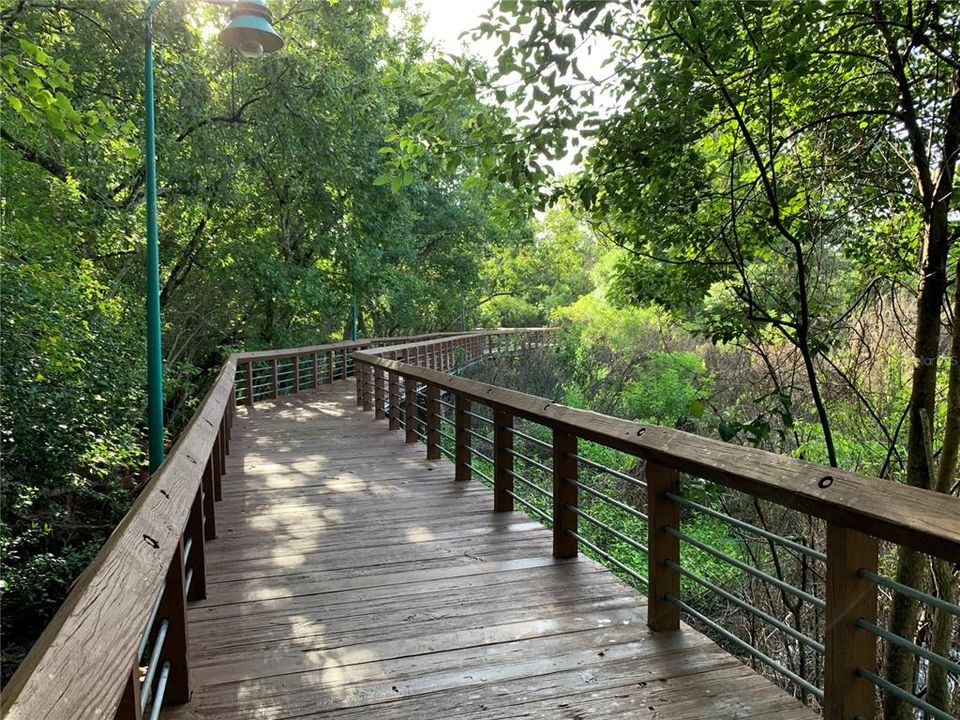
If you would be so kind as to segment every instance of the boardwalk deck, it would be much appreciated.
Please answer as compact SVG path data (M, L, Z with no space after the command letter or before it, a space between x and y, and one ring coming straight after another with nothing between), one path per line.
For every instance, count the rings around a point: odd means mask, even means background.
M163 711L163 718L419 718L657 718L661 720L750 718L809 720L816 715L691 628L656 634L646 628L644 598L588 558L560 561L551 558L551 533L521 513L492 513L492 493L478 482L454 483L451 463L425 460L422 444L405 445L402 434L356 409L352 380L238 411L217 517L218 539L207 547L207 599L191 604L188 615L192 702Z

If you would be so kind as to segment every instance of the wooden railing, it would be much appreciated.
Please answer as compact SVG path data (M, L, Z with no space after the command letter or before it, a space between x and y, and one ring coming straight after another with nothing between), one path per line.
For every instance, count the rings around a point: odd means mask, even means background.
M204 544L216 538L216 511L236 406L263 397L275 397L353 375L352 352L388 344L449 337L456 332L410 337L377 338L300 348L232 354L223 365L209 392L160 466L91 564L82 572L65 601L0 694L0 716L10 720L101 718L136 719L157 716L163 704L187 702L191 693L187 657L187 602L206 597ZM253 392L256 368L269 368L264 391ZM508 337L524 335L524 329L492 333ZM282 363L293 361L286 378Z
M761 612L757 616L792 634L824 656L823 688L818 688L729 633L724 635L747 654L766 663L820 700L826 717L832 720L874 717L877 689L900 695L933 718L952 718L900 689L887 687L877 673L877 637L882 637L958 673L955 660L934 655L902 638L888 638L877 625L878 586L936 605L940 610L960 616L958 607L878 575L879 541L888 541L956 563L960 561L960 499L662 427L646 425L560 405L548 399L449 375L455 357L477 357L503 340L485 333L354 352L358 404L379 418L388 416L390 429L405 428L407 442L425 441L427 458L439 458L442 450L456 464L455 479L468 480L480 470L472 461L478 454L487 464L495 511L512 511L515 499L553 528L553 554L560 559L576 555L582 543L646 588L650 628L661 632L678 629L682 610L723 635L725 630L683 601L680 578L693 576L680 562L681 542L709 551L706 545L681 531L681 509L711 510L682 497L681 472L826 520L825 552L819 552L733 518L724 518L773 542L784 543L823 563L825 598L817 598L740 563L739 570L751 572L810 603L825 614L823 638L808 638ZM578 480L579 469L586 464L645 487L645 511L618 504L647 523L647 538L630 538L579 508L580 490L617 504L615 500ZM645 577L585 539L577 523L580 519L597 524L648 555ZM578 443L586 441L620 451L646 462L642 480L606 468L578 454ZM532 488L552 502L552 512L522 498L514 486L514 480L533 486L514 467L517 458L552 475L552 489ZM518 436L542 448L542 460L515 451L513 443ZM515 419L530 421L548 432L546 441L517 430ZM480 421L489 426L489 454L480 454L475 446ZM533 344L546 342L546 333L531 333L522 341ZM441 419L454 427L452 436L441 430ZM755 611L736 597L742 610Z
M520 329L412 338L375 339L302 348L230 355L201 405L166 458L20 666L2 694L2 715L10 719L141 718L145 710L155 717L163 703L185 702L189 696L186 603L205 596L204 545L216 537L216 508L236 405L299 391L356 374L357 403L406 433L406 441L425 440L427 457L438 458L451 445L457 480L469 480L476 472L476 421L491 423L493 510L508 511L521 499L513 484L524 480L513 464L524 456L513 448L520 418L547 429L549 440L528 439L545 445L552 468L551 513L536 509L554 529L553 555L569 558L589 543L578 529L578 521L595 521L579 507L580 491L596 492L577 480L586 460L578 452L579 443L589 441L645 459L646 509L647 539L623 538L649 553L647 576L637 579L647 586L650 626L660 632L678 628L683 603L680 592L681 511L684 502L679 473L688 473L824 519L827 523L825 608L827 619L822 646L827 670L821 693L828 718L873 717L876 635L867 629L877 616L877 573L878 540L887 540L956 562L960 561L960 499L670 430L565 407L546 399L451 375L464 364L495 354L550 346L553 336L549 329ZM453 436L440 428L443 407L452 409ZM489 420L477 413L486 407Z

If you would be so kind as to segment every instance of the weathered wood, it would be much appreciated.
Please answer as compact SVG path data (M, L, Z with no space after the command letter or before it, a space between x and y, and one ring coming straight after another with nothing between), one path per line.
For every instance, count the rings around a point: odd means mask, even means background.
M138 659L134 658L130 664L130 669L117 710L114 716L114 720L142 720L142 712L140 702L140 676Z
M373 382L374 388L374 410L376 419L381 419L385 417L384 406L386 392L385 383L385 371L375 365L373 368L374 378Z
M187 620L183 542L179 539L167 573L164 592L157 614L158 620L166 620L169 624L159 662L163 663L169 661L171 665L164 698L164 702L174 704L187 702L190 698L190 689L189 668L187 654ZM154 679L154 693L160 673L158 669Z
M318 355L316 351L310 352L311 362L311 370L312 378L311 387L316 390L319 386L319 378Z
M679 607L666 599L667 595L680 598L680 578L678 573L666 564L668 560L679 564L679 539L666 531L667 526L679 530L680 520L680 505L666 497L666 493L679 494L679 473L674 469L647 461L645 471L645 478L647 483L648 517L648 624L654 631L667 631L679 629L680 623Z
M823 716L829 720L845 720L859 715L868 720L873 718L876 704L874 686L868 681L857 676L856 671L858 667L877 672L877 643L874 635L856 626L859 617L876 624L877 612L877 588L875 584L858 576L859 569L877 572L879 545L876 538L829 523L827 527L826 601L824 675L824 701Z
M439 388L435 385L428 385L426 389L426 405L425 409L427 417L426 426L426 433L427 437L426 446L426 457L429 459L439 459L441 454L440 451L440 415L441 407L439 403Z
M417 424L418 410L416 388L417 384L415 380L409 376L404 376L403 380L404 392L404 411L406 420L405 431L405 442L410 443L415 443L418 441L417 430Z
M389 430L400 430L400 416L399 375L395 372L388 372L388 379L389 417Z
M214 441L211 453L211 461L213 469L213 474L214 496L216 501L222 500L222 476L225 468L219 448L220 439L218 434Z
M573 558L578 554L578 539L569 532L576 533L578 528L578 516L569 507L578 507L578 489L571 481L578 480L578 463L574 456L577 451L577 438L573 435L555 430L552 437L553 462L553 556L559 558Z
M472 477L471 459L472 455L471 451L472 437L469 432L471 428L471 417L467 414L471 407L470 401L460 396L456 396L455 403L454 421L455 425L455 481L470 481Z
M960 498L836 469L753 448L727 443L669 428L629 421L560 405L548 399L384 359L370 353L361 353L365 362L410 374L421 381L526 419L690 474L862 532L955 562L960 562Z
M300 355L294 355L292 368L293 376L293 387L292 392L296 394L300 391Z
M344 349L341 352L341 371L340 375L341 379L347 379L348 375L348 350Z
M252 369L253 365L252 361L247 361L245 365L246 391L245 405L252 406L254 402L254 395L253 374Z
M501 409L495 409L493 414L494 428L493 440L494 444L494 511L499 512L509 512L514 510L514 499L510 494L514 489L514 479L512 475L514 468L514 459L510 452L513 448L513 435L510 431L513 426L513 416Z
M327 361L327 377L326 382L331 384L334 380L334 373L335 351L331 350L326 353Z
M271 363L271 396L273 399L277 399L279 395L278 376L278 358L272 358Z
M200 600L206 598L206 571L205 548L204 515L202 488L199 488L184 531L184 537L192 539L190 552L186 559L187 566L193 569L193 575L186 599L193 600Z
M246 717L422 718L468 717L473 720L539 717L644 717L655 712L661 720L733 716L785 720L813 720L815 714L691 629L657 636L646 627L644 598L586 557L560 561L550 556L551 533L519 514L490 513L488 490L478 483L455 483L452 463L424 460L418 449L352 410L352 387L325 388L319 400L302 396L285 401L274 416L265 412L238 423L234 453L259 456L261 438L287 426L323 424L325 430L312 436L316 455L325 455L330 444L393 451L393 457L358 465L357 456L336 459L333 475L311 476L319 484L294 495L290 513L277 511L284 489L271 489L290 472L249 480L266 499L254 510L237 491L220 509L229 526L245 533L208 547L210 597L191 606L191 679L195 691L190 704L165 709L166 720L239 720ZM402 466L429 479L389 482L390 468ZM308 447L303 444L287 453L285 462L296 466ZM331 401L337 398L343 411L330 419ZM348 486L335 478L351 476Z
M215 539L217 535L215 493L213 472L214 471L211 459L208 458L204 465L201 481L201 486L203 494L204 516L204 532L205 540L210 540Z

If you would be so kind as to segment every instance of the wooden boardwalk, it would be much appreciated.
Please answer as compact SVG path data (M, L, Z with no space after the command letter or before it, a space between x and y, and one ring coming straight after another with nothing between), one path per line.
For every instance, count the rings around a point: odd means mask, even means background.
M217 518L218 538L207 546L207 599L189 605L190 704L164 709L163 718L401 718L432 719L573 718L731 719L809 720L816 715L691 628L656 635L646 628L644 598L590 559L553 560L550 533L521 512L492 513L492 493L478 482L456 483L450 462L425 460L422 444L404 444L404 436L356 409L354 383L350 381L238 410Z

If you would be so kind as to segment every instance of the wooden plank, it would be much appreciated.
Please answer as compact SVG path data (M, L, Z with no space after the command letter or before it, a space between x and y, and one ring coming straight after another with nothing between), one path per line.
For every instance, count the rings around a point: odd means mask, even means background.
M458 395L455 399L454 425L455 443L455 481L468 481L472 480L471 451L472 437L469 432L471 428L471 417L467 414L471 407L470 401Z
M189 705L165 710L166 718L306 717L329 713L331 717L459 717L484 718L597 716L632 717L654 708L662 719L736 716L812 720L813 714L685 625L676 633L655 634L646 626L646 600L588 558L557 560L549 555L551 533L519 514L489 512L489 492L479 484L450 483L456 469L444 460L427 461L403 439L353 410L349 388L332 389L322 402L303 397L276 406L293 425L323 424L323 431L293 446L282 434L259 450L258 428L274 424L267 413L248 421L233 439L239 468L249 468L252 475L234 475L220 510L221 534L232 538L208 547L208 597L189 609L194 695ZM334 423L320 419L337 407Z
M509 413L497 408L494 412L494 508L495 512L510 512L514 510L514 499L510 493L514 491L514 479L511 473L514 469L513 456L509 453L513 448L513 417Z
M578 507L578 488L572 483L578 480L578 463L575 457L577 450L577 438L572 435L554 430L552 440L553 466L553 556L560 558L576 557L578 550L578 540L571 532L576 533L578 528L578 517L572 509Z
M204 459L210 455L221 416L233 396L236 361L230 358L162 464L93 561L76 581L70 594L5 687L0 700L0 715L9 720L100 718L113 713L128 682L130 658L135 655L155 599L163 584L200 483Z
M162 599L157 612L157 620L166 620L169 624L159 661L161 663L170 662L170 671L164 698L165 703L184 703L190 699L190 675L187 649L188 645L187 633L186 598L183 545L182 540L178 543L169 567ZM160 673L159 668L154 677L154 683L158 682ZM152 690L156 693L156 684Z
M874 685L856 674L858 667L877 673L877 644L875 636L857 626L859 617L876 624L877 616L877 587L873 582L859 578L859 571L863 569L877 573L879 546L877 539L830 523L827 527L826 599L824 674L824 701L823 716L829 720L841 720L858 716L870 720L874 715L876 703Z
M679 493L679 473L674 469L647 461L645 469L645 478L647 483L648 515L648 589L649 607L648 624L654 631L669 631L678 629L680 625L679 607L668 600L667 596L680 597L680 574L667 565L667 560L680 564L679 539L665 530L669 527L678 530L680 525L680 505L666 497L666 493Z
M360 353L366 361L379 367L408 373L421 381L518 416L636 456L804 512L836 524L955 562L960 562L960 498L853 473L749 447L731 444L673 429L638 423L560 405L551 400L427 369L383 359L371 353Z

